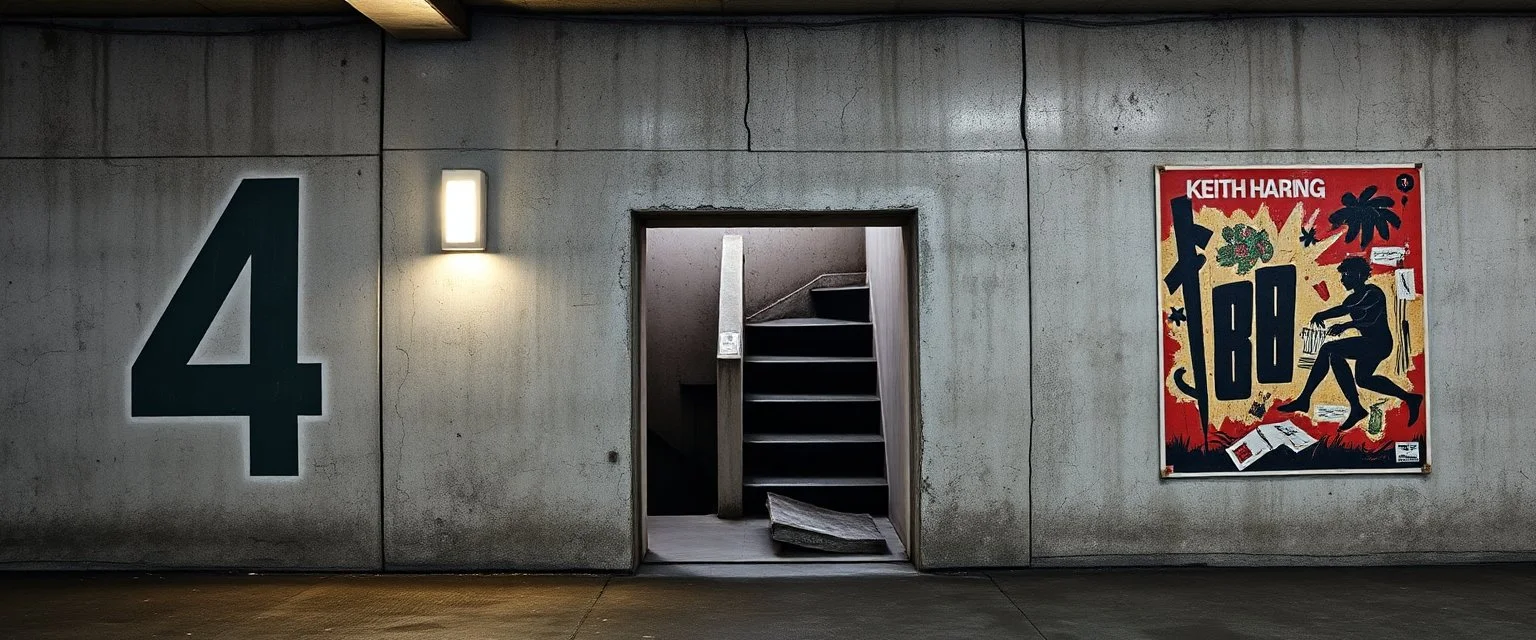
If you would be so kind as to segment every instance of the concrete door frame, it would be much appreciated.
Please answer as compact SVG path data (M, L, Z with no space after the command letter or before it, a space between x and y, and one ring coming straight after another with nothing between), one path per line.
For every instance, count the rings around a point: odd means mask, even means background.
M631 459L638 463L632 465L632 539L635 546L630 569L638 570L647 551L645 519L647 503L646 486L645 337L644 274L646 259L646 230L654 228L895 227L902 229L907 282L909 383L908 467L910 471L906 496L910 513L904 542L908 559L914 566L921 567L919 492L917 488L921 483L921 415L918 410L920 325L917 311L918 289L917 270L919 242L916 208L826 210L783 210L704 208L682 210L657 208L653 209L631 209L630 265L631 273L629 350L631 362Z

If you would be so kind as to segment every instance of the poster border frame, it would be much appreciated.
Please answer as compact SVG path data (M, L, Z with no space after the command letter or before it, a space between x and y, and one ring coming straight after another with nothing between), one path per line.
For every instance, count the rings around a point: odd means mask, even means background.
M1430 346L1431 320L1427 295L1430 289L1429 276L1430 242L1426 219L1428 215L1423 162L1408 163L1362 164L1186 165L1153 164L1154 211L1157 221L1153 239L1157 278L1155 308L1159 326L1157 367L1158 371L1158 454L1160 479L1250 477L1263 476L1407 475L1429 475L1432 469L1432 453L1431 436L1434 423L1431 408ZM1419 176L1420 226L1423 257L1420 277L1424 285L1420 297L1426 299L1423 309L1425 329L1423 338L1425 361L1423 418L1426 422L1421 466L1411 468L1282 470L1259 471L1178 472L1171 470L1167 463L1166 392L1163 381L1167 374L1163 369L1166 356L1163 338L1162 285L1161 277L1165 269L1161 248L1163 198L1160 175L1169 170L1283 170L1287 169L1417 169Z

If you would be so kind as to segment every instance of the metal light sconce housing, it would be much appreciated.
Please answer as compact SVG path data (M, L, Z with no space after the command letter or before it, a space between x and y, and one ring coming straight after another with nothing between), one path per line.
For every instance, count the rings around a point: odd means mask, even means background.
M444 252L482 251L486 249L485 179L483 171L476 169L451 169L442 171L440 188L441 248Z

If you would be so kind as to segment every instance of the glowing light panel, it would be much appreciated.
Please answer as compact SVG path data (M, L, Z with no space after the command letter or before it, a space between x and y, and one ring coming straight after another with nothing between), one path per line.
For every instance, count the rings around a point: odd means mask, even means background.
M484 251L486 247L485 235L485 189L484 172L476 169L443 170L441 180L441 207L442 229L441 247L443 251Z

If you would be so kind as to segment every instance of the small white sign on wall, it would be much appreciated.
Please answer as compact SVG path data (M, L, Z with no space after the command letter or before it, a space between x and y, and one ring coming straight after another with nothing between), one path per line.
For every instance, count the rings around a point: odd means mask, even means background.
M719 340L717 352L717 357L741 357L741 346L740 333L735 331L727 331L719 333Z

